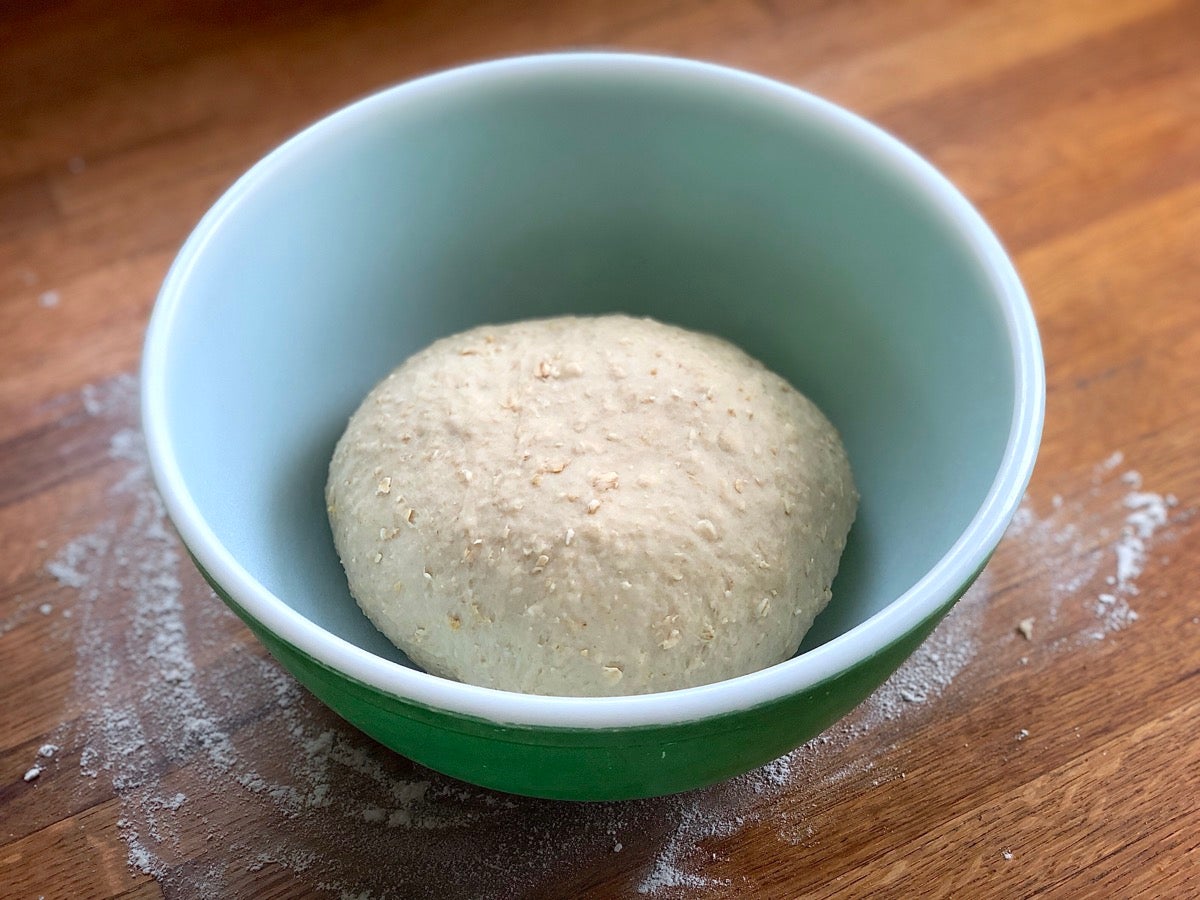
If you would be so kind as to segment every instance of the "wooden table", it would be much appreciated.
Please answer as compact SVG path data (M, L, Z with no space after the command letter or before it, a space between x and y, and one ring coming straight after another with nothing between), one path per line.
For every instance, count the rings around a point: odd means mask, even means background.
M161 0L149 3L12 3L0 11L0 801L0 895L7 897L406 897L741 896L1200 897L1200 580L1197 576L1200 403L1200 4L1178 0L750 2L685 0L408 3ZM424 771L353 732L292 683L189 570L148 482L137 424L135 375L146 316L171 257L205 208L256 158L302 125L362 94L432 69L515 52L597 45L705 57L798 84L871 117L931 158L982 210L1015 256L1040 320L1048 367L1048 411L1040 464L1017 522L979 585L905 670L864 707L818 740L755 775L693 795L627 804L569 805L497 796Z

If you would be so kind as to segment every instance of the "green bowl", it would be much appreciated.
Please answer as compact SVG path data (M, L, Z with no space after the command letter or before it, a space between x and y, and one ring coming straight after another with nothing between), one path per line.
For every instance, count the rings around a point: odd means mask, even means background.
M982 569L1014 512L1033 468L1045 406L1043 362L1032 312L1009 259L977 213L947 181L910 150L858 117L806 93L750 74L692 61L618 54L567 54L502 60L436 74L371 96L315 124L257 163L205 216L171 267L150 322L143 363L143 414L153 470L173 523L209 582L295 677L344 718L390 748L441 772L488 787L533 796L596 800L667 794L715 782L767 762L819 733L865 698L913 651ZM419 671L370 624L353 602L332 544L322 496L328 461L348 416L373 384L408 355L441 336L481 323L555 314L616 312L644 315L730 338L813 398L841 430L863 499L831 601L794 659L752 674L688 690L621 698L525 696L457 683Z

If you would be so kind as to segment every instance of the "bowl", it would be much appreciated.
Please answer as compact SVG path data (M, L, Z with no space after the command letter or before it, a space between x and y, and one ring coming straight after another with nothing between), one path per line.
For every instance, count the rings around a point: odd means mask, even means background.
M931 165L881 130L823 100L763 77L699 62L639 55L570 53L493 61L436 74L372 95L316 123L261 160L213 206L186 242L166 277L147 331L143 364L143 419L154 477L178 533L212 587L298 680L349 722L397 752L458 779L517 794L593 801L659 795L709 784L771 761L822 731L870 694L915 649L983 568L1016 508L1033 468L1044 412L1044 371L1034 319L1012 264L977 212ZM618 698L538 697L465 685L418 671L359 613L333 548L322 495L328 460L350 413L378 378L433 339L476 325L538 316L618 312L647 316L729 338L819 403L842 433L863 499L831 600L794 658L753 674L686 690Z

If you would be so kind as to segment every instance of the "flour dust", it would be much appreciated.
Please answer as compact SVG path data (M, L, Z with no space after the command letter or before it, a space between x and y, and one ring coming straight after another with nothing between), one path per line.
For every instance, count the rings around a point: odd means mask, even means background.
M1132 605L1140 592L1139 580L1151 562L1152 547L1176 536L1175 526L1194 518L1194 509L1180 510L1177 496L1144 489L1142 473L1131 468L1118 472L1126 458L1117 450L1094 468L1090 485L1072 502L1054 494L1049 513L1038 517L1028 496L1017 513L1006 537L1020 548L1022 560L1032 573L1049 573L1049 594L1042 625L1056 635L1051 642L1053 650L1069 649L1100 640L1137 622L1139 615Z
M748 887L722 874L715 846L753 824L772 823L784 843L812 840L814 833L787 798L845 789L864 790L905 776L861 748L888 748L931 716L955 693L980 650L989 598L987 571L902 668L854 713L809 743L754 772L708 789L675 797L626 803L570 804L516 798L472 787L424 769L379 746L335 717L275 664L215 598L187 563L152 484L136 419L137 382L127 376L83 391L84 413L111 434L109 458L116 471L105 502L112 512L102 525L68 543L46 568L61 584L77 593L76 702L81 714L73 734L53 738L78 750L80 779L107 779L121 804L119 827L132 869L157 877L171 896L217 898L245 891L269 870L301 889L341 897L506 897L570 892L570 878L618 864L640 867L634 883L641 894L660 897L728 895ZM1098 467L1096 491L1114 482L1125 488L1109 521L1082 526L1077 505L1057 497L1045 519L1024 504L1009 534L1016 550L1060 571L1042 616L1052 620L1071 604L1089 603L1089 635L1105 635L1134 624L1139 578L1151 563L1151 546L1169 526L1175 499L1145 490L1137 473L1113 474L1123 460L1113 456ZM30 765L31 774L61 753L49 743Z

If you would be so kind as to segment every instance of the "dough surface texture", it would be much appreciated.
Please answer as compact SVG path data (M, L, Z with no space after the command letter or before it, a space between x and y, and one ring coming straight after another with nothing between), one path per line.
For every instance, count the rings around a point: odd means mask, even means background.
M435 674L478 685L525 693L602 696L664 691L705 684L754 671L787 660L827 601L859 499L838 433L813 403L729 342L646 319L604 317L547 319L481 327L440 340L413 356L372 390L350 421L332 459L325 496L335 541L355 599L374 625L421 667Z

